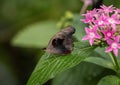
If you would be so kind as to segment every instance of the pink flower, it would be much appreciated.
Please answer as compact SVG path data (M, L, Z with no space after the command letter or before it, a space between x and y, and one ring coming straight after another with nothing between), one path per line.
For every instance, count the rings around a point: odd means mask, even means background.
M114 10L115 13L117 17L117 19L120 19L120 9L116 8L118 9Z
M95 25L102 27L104 27L108 22L107 21L107 17L103 14L102 13L100 17L96 19L94 23L95 23Z
M116 25L119 24L120 24L120 20L117 18L117 14L112 14L114 15L110 15L112 16L107 18L108 22L108 25L112 25L110 26L114 29L112 30L116 30Z
M86 14L82 14L82 16L85 16L85 19L81 19L81 21L83 21L85 23L95 22L94 21L98 16L99 18L99 15L96 10L98 9L94 9L91 11L87 11L87 13Z
M114 10L116 14L120 13L120 9L116 8L118 9Z
M112 52L116 55L114 56L118 56L118 49L120 49L120 45L119 40L120 42L120 36L118 36L113 39L115 40L109 40L106 42L110 45L106 48L106 52L109 52L114 51Z
M102 32L104 35L105 40L107 40L115 37L114 36L115 31L110 29L110 28L109 26L106 30L102 30Z
M101 6L102 10L101 8L100 10L107 14L110 13L112 13L114 9L113 5L108 6L108 7L104 5Z
M93 45L94 43L98 45L100 45L104 47L108 47L106 48L106 52L114 51L112 52L116 55L114 56L118 56L118 51L120 48L120 43L119 38L120 40L120 35L119 30L117 26L119 26L120 24L120 9L118 9L114 7L113 6L113 5L106 7L108 6L102 5L100 9L94 9L91 11L87 11L87 13L82 15L85 16L85 19L82 20L83 22L88 24L90 28L85 28L86 35L81 39L84 40L89 40L90 45Z
M81 19L81 21L83 21L85 23L89 23L93 21L93 16L87 14L86 16L85 14L85 19Z
M97 27L93 27L92 29L86 27L85 30L85 32L88 34L86 35L81 39L84 40L89 40L90 45L92 45L93 44L95 39L100 39L101 37L97 32Z
M85 16L85 19L81 19L81 21L83 21L85 23L89 23L93 21L93 16L91 12L92 11L87 11L87 13L86 14L82 14L82 16Z

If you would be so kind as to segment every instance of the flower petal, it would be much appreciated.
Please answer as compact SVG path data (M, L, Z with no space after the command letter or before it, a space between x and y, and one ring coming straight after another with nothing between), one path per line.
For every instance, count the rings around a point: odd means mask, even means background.
M118 55L118 49L114 49L113 52L117 58Z
M96 26L94 26L92 30L96 32L96 30L99 28Z
M88 40L90 38L88 37L90 36L86 35L81 39L84 40Z
M99 39L102 37L98 34L97 33L95 37Z
M120 40L120 36L117 36L115 39L116 42L119 42Z
M90 31L90 29L86 27L85 28L85 32L88 34Z
M120 49L120 44L118 44L118 48Z
M107 39L107 43L110 45L114 42L110 39Z
M109 52L113 50L112 49L111 47L107 47L105 51L105 52Z
M89 42L92 47L93 42L94 44L94 39L90 39Z
M112 27L115 32L116 30L116 24L111 24L111 28Z

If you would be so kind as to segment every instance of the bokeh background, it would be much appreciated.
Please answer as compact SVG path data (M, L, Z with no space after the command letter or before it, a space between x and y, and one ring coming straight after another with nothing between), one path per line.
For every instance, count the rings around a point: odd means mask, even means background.
M83 4L83 2L79 0L0 0L0 85L25 85L29 77L41 55L45 52L41 49L46 46L51 36L59 30L57 26L57 24L65 14L66 12L75 14L79 14L80 11ZM110 5L112 4L116 6L116 7L120 7L120 1L118 0L105 0L102 2L106 5ZM44 85L50 85L50 81L49 81ZM93 8L90 5L88 9L89 9Z

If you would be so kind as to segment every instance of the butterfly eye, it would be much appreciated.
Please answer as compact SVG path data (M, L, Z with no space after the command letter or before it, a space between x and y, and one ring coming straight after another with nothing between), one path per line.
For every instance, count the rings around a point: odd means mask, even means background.
M58 39L53 39L52 44L54 47L60 46L64 44L63 43L64 39L56 38Z

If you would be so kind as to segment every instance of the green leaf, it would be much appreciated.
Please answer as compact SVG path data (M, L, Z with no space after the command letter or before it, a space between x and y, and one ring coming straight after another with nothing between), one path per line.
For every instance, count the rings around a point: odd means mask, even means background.
M102 57L111 62L112 62L110 57L109 57L108 53L105 52L105 48L101 48L99 47L94 50L102 56L100 57Z
M60 30L56 27L56 22L52 21L43 21L45 22L40 22L30 25L29 25L19 32L18 33L13 39L12 41L12 45L16 46L25 47L35 47L39 48L42 47L46 47L49 41L54 34ZM76 31L74 35L80 42L81 40L81 38L85 35L84 28L84 27L87 25L82 22L79 20L83 17L81 16L76 14L73 20L72 24L76 29Z
M41 85L47 81L48 80L56 76L56 74L60 73L66 70L67 69L68 69L77 65L92 53L95 47L91 46L89 46L88 42L87 44L85 43L79 43L81 42L75 44L75 46L74 51L70 54L62 56L63 55L57 55L49 54L45 53L42 57L42 58L38 63L29 80L28 81L27 85Z
M110 58L107 53L104 52L105 49L103 48L98 48L100 47L96 48L94 52L92 53L91 57L86 58L84 61L92 63L103 67L106 68L114 70L114 67L112 62Z
M76 14L73 19L72 25L76 28L76 30L75 34L74 34L76 38L80 41L81 41L82 37L85 36L85 32L84 29L86 25L87 27L87 24L85 24L81 21L79 20L83 18L83 17L79 15L81 14Z
M99 81L98 85L120 85L120 78L116 77L118 76L109 75L111 76L107 76L103 78Z
M105 70L103 68L97 65L91 63L85 62L81 62L80 64L76 66L61 73L54 78L52 82L52 85L96 85L99 80L104 74L101 73Z
M109 1L105 0L104 1L103 5L104 4L108 6L112 5L119 8L120 6L120 1L116 0L107 0Z
M100 56L96 57L89 57L84 60L84 61L96 64L97 65L107 68L114 70L112 62L108 61Z
M46 46L48 43L50 39L55 33L59 31L60 30L56 28L56 22L51 21L48 21L44 22L36 23L32 25L30 25L22 30L13 38L12 43L14 46L29 47L37 47L37 48Z

